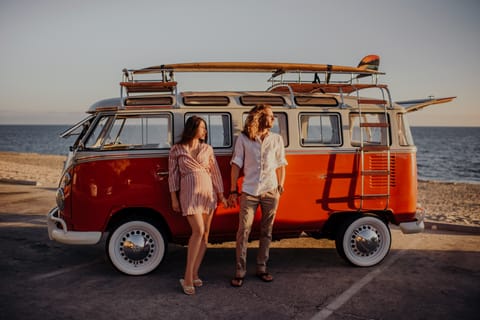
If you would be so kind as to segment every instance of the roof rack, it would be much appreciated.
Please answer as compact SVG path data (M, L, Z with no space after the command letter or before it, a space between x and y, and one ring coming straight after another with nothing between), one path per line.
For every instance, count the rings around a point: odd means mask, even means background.
M122 109L127 105L143 105L138 101L145 97L150 102L164 102L160 104L174 100L172 99L162 99L166 94L171 95L177 95L177 82L173 80L173 74L168 75L162 71L160 79L146 80L134 79L135 70L130 70L124 69L122 80L120 83L121 91L120 89L121 105ZM142 94L140 96L134 94ZM143 94L148 93L148 96Z
M372 55L364 58L357 67L323 64L288 63L270 62L197 62L159 65L140 69L124 69L122 83L120 81L122 108L131 95L149 93L148 99L165 96L165 94L177 96L177 83L174 79L174 74L178 72L188 72L192 73L213 72L267 73L271 74L267 81L272 85L266 90L275 93L283 93L288 92L292 97L296 93L312 93L316 92L340 94L348 94L366 88L386 88L386 85L378 85L378 76L385 74L378 71L379 57ZM360 83L360 78L371 78L371 83ZM368 57L368 63L363 62ZM143 80L139 78L148 78ZM140 99L141 95L136 97Z
M286 86L290 87L294 93L312 93L317 92L326 93L349 94L356 91L363 89L374 88L387 88L387 85L383 84L364 84L359 83L355 84L349 83L310 83L302 82L304 83L292 82L284 82L273 85L267 90L273 92L286 92L290 90Z

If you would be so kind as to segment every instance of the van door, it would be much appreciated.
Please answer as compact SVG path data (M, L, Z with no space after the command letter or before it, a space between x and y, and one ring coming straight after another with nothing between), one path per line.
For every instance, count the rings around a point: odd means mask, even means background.
M107 113L99 116L85 142L84 148L77 152L73 178L72 206L74 213L83 215L76 223L78 228L91 229L92 225L105 226L111 215L128 208L149 208L161 214L168 219L184 220L170 214L171 210L168 186L168 153L173 140L172 125L172 115L168 112L161 113L141 114L125 113L111 114ZM184 231L188 232L187 224Z

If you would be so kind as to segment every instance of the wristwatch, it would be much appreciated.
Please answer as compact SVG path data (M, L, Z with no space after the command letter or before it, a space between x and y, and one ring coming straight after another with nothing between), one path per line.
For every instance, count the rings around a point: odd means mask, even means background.
M284 187L280 185L278 185L277 189L280 194L282 194L284 191Z

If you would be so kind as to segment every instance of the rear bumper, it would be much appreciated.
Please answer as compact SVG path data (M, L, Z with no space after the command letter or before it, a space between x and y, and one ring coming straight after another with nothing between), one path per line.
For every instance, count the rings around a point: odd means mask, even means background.
M416 221L400 223L399 226L403 234L410 234L423 232L425 228L424 221L426 210L422 208L418 207L416 213Z
M48 234L50 239L61 243L68 244L90 245L97 244L100 240L102 236L102 232L82 232L68 231L67 226L64 220L60 218L58 213L58 209L59 208L55 207L48 213L47 218Z

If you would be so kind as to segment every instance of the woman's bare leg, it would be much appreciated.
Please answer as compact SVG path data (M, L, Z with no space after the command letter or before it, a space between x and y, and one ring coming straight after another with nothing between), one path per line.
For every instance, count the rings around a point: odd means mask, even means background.
M213 214L203 214L202 217L203 217L204 231L203 235L197 256L195 260L195 262L193 272L193 279L199 279L199 269L203 260L207 247L210 228L211 223L213 216Z
M191 227L192 231L188 244L187 255L187 260L184 278L185 284L187 286L193 286L194 272L198 272L198 269L196 269L196 264L197 258L199 254L202 249L203 238L205 231L205 225L201 214L196 214L194 215L188 215L187 219Z

